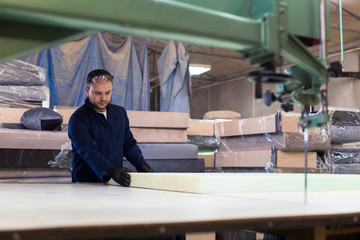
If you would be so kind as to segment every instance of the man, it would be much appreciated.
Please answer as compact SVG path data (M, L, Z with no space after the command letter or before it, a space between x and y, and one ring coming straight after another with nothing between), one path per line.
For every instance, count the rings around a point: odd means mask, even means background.
M116 182L123 186L129 186L131 180L127 168L123 168L123 157L126 157L131 164L135 166L136 170L140 172L151 172L153 171L144 159L140 149L129 128L129 121L126 111L123 107L109 103L111 98L113 81L113 76L107 71L102 69L98 69L90 72L87 77L85 90L87 95L85 103L73 113L69 121L68 128L68 134L72 144L73 161L72 164L72 182L107 182L111 178Z

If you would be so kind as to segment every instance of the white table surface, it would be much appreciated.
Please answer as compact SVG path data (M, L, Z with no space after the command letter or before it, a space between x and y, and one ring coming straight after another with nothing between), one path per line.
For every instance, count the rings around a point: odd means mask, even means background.
M118 229L121 235L121 228L144 229L150 229L161 234L167 232L171 225L183 226L182 231L190 232L202 230L207 231L215 231L218 225L226 228L226 224L238 223L240 227L248 222L272 225L278 221L302 221L311 227L311 220L317 221L332 218L339 220L344 217L356 224L360 221L360 190L334 191L308 191L308 201L305 205L303 192L248 192L196 193L189 193L147 189L133 187L127 188L119 186L95 184L10 183L1 183L0 188L0 233L27 231L31 230L44 231L54 229L83 229L95 231L102 228L110 227Z
M229 220L236 219L240 220L274 218L296 216L334 215L339 214L360 213L360 191L308 192L308 203L304 205L304 195L300 192L254 193L238 193L234 194L224 193L218 195L185 193L122 187L106 185L76 184L0 184L0 231L68 227L85 227L92 226L154 224Z

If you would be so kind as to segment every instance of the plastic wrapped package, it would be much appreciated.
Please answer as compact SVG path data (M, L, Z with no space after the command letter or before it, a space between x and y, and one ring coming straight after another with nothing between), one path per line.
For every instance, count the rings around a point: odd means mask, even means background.
M198 159L198 146L186 143L186 131L189 121L188 114L184 113L167 113L139 111L128 111L128 115L130 120L130 126L133 133L140 133L140 137L136 138L143 153L146 160L150 160L154 162L155 170L160 170L164 171L177 170L175 164L183 171L204 171L204 159ZM0 160L0 170L4 167L11 167L16 168L18 162L25 163L29 166L40 167L45 171L58 168L71 169L72 156L70 140L67 133L67 127L62 127L63 131L53 131L18 129L21 120L25 113L30 110L26 108L0 108L0 122L3 128L0 128L0 136L6 136L6 138L0 138L0 149L7 158L11 159L12 165L3 165ZM163 135L172 139L173 141L174 135L165 131L171 131L173 128L176 134L177 130L185 136L184 141L177 143L164 142L160 143L154 143L160 139L164 139ZM152 135L144 136L149 139L152 138L152 142L146 144L142 135L145 131L136 131L140 129L149 130L165 130L157 135ZM57 109L58 113L54 116L60 114L67 125L69 117L76 110L72 108L70 109ZM38 114L31 114L31 119L38 123ZM27 153L25 158L23 158L22 152L31 152L31 157ZM9 124L12 129L5 129ZM33 108L29 111L40 109L38 108ZM44 152L47 152L46 156L42 157ZM156 116L161 115L161 120ZM144 115L148 117L140 119ZM39 163L40 154L42 159ZM46 120L51 120L47 116ZM137 127L134 132L134 126Z
M218 140L215 136L204 136L192 135L188 135L187 138L188 139L188 143L193 144L197 146L199 150L198 153L198 158L204 159L205 167L206 171L213 171L215 166L215 156L220 144Z
M337 147L333 147L330 151L331 161L332 163L337 164L360 164L360 147L352 148Z
M333 145L330 151L330 157L331 163L329 167L330 167L330 171L331 173L350 174L359 174L360 172L360 146L356 145L352 146L345 146L337 145L339 146Z
M48 88L44 86L4 86L0 85L0 105L5 107L18 108L29 108L42 106L48 108L50 103L50 97Z
M37 102L48 101L49 99L49 91L48 87L44 86L1 86L0 84L0 101L18 101L16 100L25 101L33 101Z
M10 129L0 128L0 136L7 136L0 139L0 177L1 181L11 179L15 181L17 179L45 177L70 177L70 173L69 169L60 167L60 166L51 168L48 164L51 161L55 159L63 145L68 142L67 132L57 131L43 131L23 129ZM70 148L65 150L70 151Z
M189 123L189 127L187 130L187 142L193 144L197 145L199 149L199 154L200 152L204 155L204 159L209 159L208 155L212 155L213 159L215 151L219 148L219 142L214 133L215 124L215 120L190 119ZM220 120L223 121L227 121L225 120Z
M266 148L252 148L240 150L238 149L230 149L227 151L217 151L215 157L215 167L217 172L244 172L244 170L254 172L304 172L305 164L305 155L304 151L286 151L280 150L273 146ZM325 162L327 158L326 152L322 151L309 151L307 154L307 172L328 172L328 167Z
M10 62L0 64L0 102L3 106L16 107L32 107L36 106L49 107L50 100L50 96L48 87L42 86L46 79L46 74L45 69L16 59Z
M72 160L71 143L66 131L45 131L22 129L0 129L0 136L6 136L6 138L0 138L0 159L3 159L0 163L0 179L1 177L1 170L5 168L17 169L25 172L27 168L32 169L38 168L45 172L54 169L60 169L71 170L72 166ZM204 159L198 159L198 148L196 145L184 143L138 143L139 146L145 158L155 171L172 172L182 171L185 172L204 172ZM124 166L130 165L124 158Z
M212 136L203 136L191 135L187 135L188 143L194 144L198 146L200 150L201 149L211 149L215 150L219 148L220 144L218 139L216 137Z
M289 151L303 151L305 146L304 143L304 136L299 130L299 133L291 133L285 132L269 133L241 136L225 137L217 138L220 143L219 148L220 151L225 151L229 149L250 149L255 147L258 148L268 148L273 146L280 150ZM330 137L327 130L323 129L319 133L313 134L309 134L308 146L308 150L312 151L316 150L325 151L330 149Z
M230 121L232 122L219 122L215 123L215 136L219 142L219 150L216 154L215 167L217 171L225 172L229 171L236 172L252 171L261 172L304 172L305 165L304 142L304 134L296 127L300 116L299 114L278 112L278 113L267 116L249 118ZM326 161L327 162L328 152L331 146L331 138L328 130L324 129L312 129L308 131L308 144L307 167L308 171L316 172L327 171Z
M360 127L358 126L331 126L331 138L333 143L345 143L356 142L360 141Z
M330 159L329 168L331 173L360 174L360 165L359 161L360 157L360 149L359 145L360 137L360 114L359 109L351 108L345 108L329 107L329 113L331 125L330 129L331 131L331 140L332 144L330 152Z
M40 86L44 84L46 77L46 73L44 68L16 59L10 62L0 64L0 85L10 85L33 86Z
M48 165L51 167L63 168L68 169L71 171L72 169L72 160L73 156L71 150L71 143L70 141L63 144L60 151L53 160L48 161Z
M190 144L186 144L178 143L180 144L158 143L139 143L138 145L141 150L143 155L145 159L153 169L154 171L159 172L204 172L204 162L198 158L198 149L196 145ZM72 153L67 149L71 147L69 142L68 145L64 145L59 153L56 157L54 161L50 161L48 165L55 167L65 168L72 169ZM133 171L136 171L135 167L131 165L129 161L128 162L125 157L124 160L123 165Z
M331 120L331 125L340 126L360 126L360 115L359 109L347 109L341 108L329 107L329 113Z
M0 159L2 160L0 163L0 178L9 178L48 177L58 177L56 176L66 177L70 177L70 171L59 167L55 168L50 168L47 163L55 158L64 144L70 141L67 135L67 132L59 131L50 131L22 129L17 129L17 126L22 126L20 120L23 115L28 109L24 108L0 108L0 120L2 127L0 130L0 141Z
M218 149L220 145L219 139L215 137L215 121L230 121L223 119L210 120L196 119L190 119L189 126L187 130L187 142L193 144L197 145L199 149L199 156L197 157L204 159L206 171L210 171L211 172L215 170L215 156Z
M360 141L360 113L358 109L342 109L330 108L329 113L331 121L331 138L333 143L345 143L356 142Z

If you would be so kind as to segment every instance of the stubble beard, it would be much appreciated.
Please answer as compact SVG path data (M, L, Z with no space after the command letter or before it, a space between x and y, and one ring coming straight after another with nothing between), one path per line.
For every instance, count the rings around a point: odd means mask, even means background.
M106 102L93 103L94 107L97 112L103 112L105 111L107 106L109 103L110 102L104 101ZM104 104L99 104L102 103Z

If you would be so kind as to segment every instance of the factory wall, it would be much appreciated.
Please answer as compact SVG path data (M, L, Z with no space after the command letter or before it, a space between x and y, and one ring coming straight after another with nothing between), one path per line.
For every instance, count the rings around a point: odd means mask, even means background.
M348 78L331 78L329 83L328 94L329 106L348 108L360 108L360 79ZM360 51L354 51L344 55L344 70L342 71L349 72L360 72L360 68L359 59ZM340 56L330 58L331 61L340 60Z
M201 119L206 112L210 111L210 100L209 102L210 96L210 88L204 88L200 90L198 90L193 92L192 95L189 100L190 108L190 114L191 118L196 119Z
M256 100L254 97L254 84L244 79L237 80L234 80L204 88L193 90L193 95L190 99L190 117L194 119L201 119L207 111L226 110L230 110L238 112L242 115L242 118L267 115L274 113L278 110L280 110L280 105L275 103L268 107L263 104L262 100ZM328 102L329 106L347 108L360 108L360 79L348 78L331 78L328 87ZM344 55L344 63L345 71L360 72L359 63L359 51L354 51ZM262 90L264 92L269 89L275 92L275 85L269 84L263 84ZM330 57L330 61L340 60L337 54L335 57ZM294 112L300 112L300 106L296 106ZM315 106L315 110L319 110L319 106Z
M261 100L256 100L254 97L254 84L246 80L241 79L214 86L193 91L193 95L190 99L190 117L194 119L201 119L207 111L225 110L229 110L237 112L241 114L242 118L266 115L273 113L280 109L280 105L276 104L273 104L269 107L265 106ZM263 86L263 91L270 89L275 92L275 85L265 84Z

